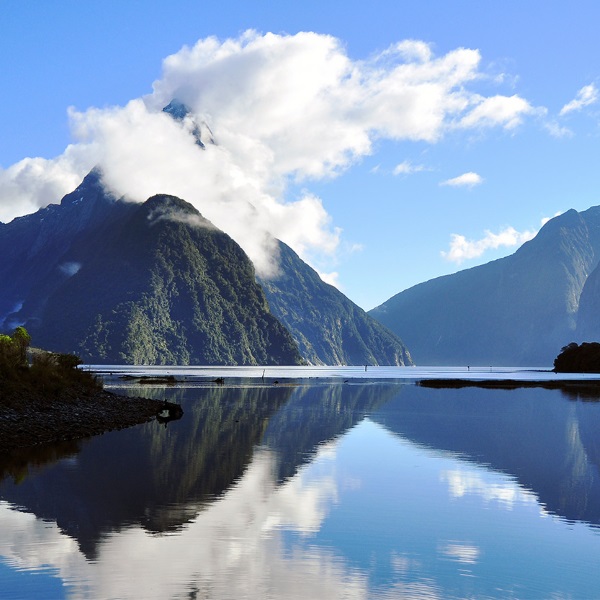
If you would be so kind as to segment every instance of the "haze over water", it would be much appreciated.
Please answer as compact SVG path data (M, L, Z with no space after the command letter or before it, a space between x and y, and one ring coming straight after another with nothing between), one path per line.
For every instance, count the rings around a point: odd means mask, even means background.
M372 380L353 379L351 373L365 377L364 368L335 370L338 378L314 377L287 379L268 368L251 376L245 369L176 370L177 377L189 379L174 386L147 385L106 375L108 389L172 400L183 405L185 416L164 426L155 422L61 447L41 449L31 464L0 462L0 587L7 598L482 598L600 598L600 402L577 392L541 389L430 389L394 379L383 380L385 369L367 368ZM239 377L219 386L207 380L226 372ZM548 372L535 377L558 377Z

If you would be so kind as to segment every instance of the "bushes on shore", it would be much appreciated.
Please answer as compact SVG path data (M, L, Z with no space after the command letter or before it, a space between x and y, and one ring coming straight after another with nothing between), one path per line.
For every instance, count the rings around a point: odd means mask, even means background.
M561 352L554 361L554 371L559 372L582 373L600 373L600 343L596 342L584 342L580 345L573 342L562 348Z
M76 355L54 353L38 350L30 352L31 362L28 358L28 350L31 339L25 327L17 327L11 336L0 334L0 403L13 405L35 396L36 400L45 400L75 398L81 395L88 395L101 389L101 384L92 374L77 368L82 362Z

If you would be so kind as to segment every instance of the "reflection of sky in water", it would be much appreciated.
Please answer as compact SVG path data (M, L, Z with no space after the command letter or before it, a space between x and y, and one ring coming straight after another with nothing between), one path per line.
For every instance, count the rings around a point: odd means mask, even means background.
M75 543L54 525L0 503L0 552L5 563L15 569L47 569L65 581L64 596L76 598L354 598L551 597L593 597L600 594L600 534L582 523L569 523L545 513L532 492L522 489L512 477L406 441L366 418L336 441L321 446L313 459L283 484L276 485L276 455L266 447L257 450L248 469L237 483L176 533L156 535L136 526L110 533L101 540L96 560L88 562ZM10 598L29 593L19 583L19 576L3 567L0 571Z

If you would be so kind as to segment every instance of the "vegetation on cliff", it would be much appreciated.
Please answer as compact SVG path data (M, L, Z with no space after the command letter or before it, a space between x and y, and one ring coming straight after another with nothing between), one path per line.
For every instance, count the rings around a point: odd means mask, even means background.
M279 242L279 275L273 278L259 280L267 297L272 312L287 328L293 336L303 357L312 364L343 365L412 365L412 360L409 351L398 336L371 317L336 288L322 281L317 272L299 258L297 254L283 242Z

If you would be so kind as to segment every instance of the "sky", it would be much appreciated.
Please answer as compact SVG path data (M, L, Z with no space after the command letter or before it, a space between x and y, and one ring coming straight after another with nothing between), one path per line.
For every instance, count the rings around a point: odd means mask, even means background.
M367 311L417 283L506 256L535 234L546 220L571 208L581 211L600 203L600 170L596 165L600 141L600 4L593 1L441 1L403 0L271 2L223 0L219 3L187 0L157 1L0 0L0 221L6 222L59 200L75 188L91 167L101 167L106 185L116 196L139 202L156 193L180 195L242 245L263 277L278 275L272 235L288 243L326 279ZM190 115L180 123L160 111L175 97L189 107ZM198 128L206 143L205 150L195 144L193 129Z

